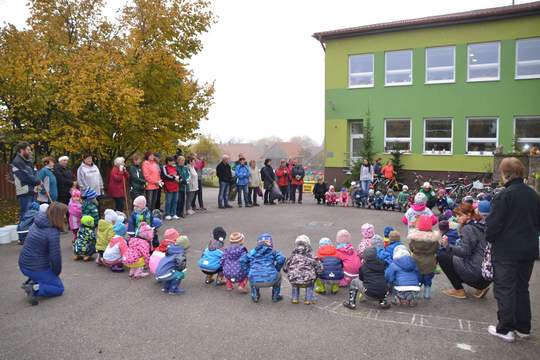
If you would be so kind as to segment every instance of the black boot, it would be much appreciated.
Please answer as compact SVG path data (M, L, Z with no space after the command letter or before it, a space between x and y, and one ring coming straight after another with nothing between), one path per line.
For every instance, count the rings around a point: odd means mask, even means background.
M352 310L356 309L356 301L358 290L350 289L349 292L349 297L348 301L344 302L343 305L344 306Z
M281 301L283 297L280 294L280 290L281 288L279 283L278 285L274 285L272 288L272 300L273 302L277 302Z

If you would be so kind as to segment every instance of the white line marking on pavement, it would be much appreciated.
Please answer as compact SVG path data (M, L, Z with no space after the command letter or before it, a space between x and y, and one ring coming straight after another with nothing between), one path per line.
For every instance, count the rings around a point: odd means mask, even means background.
M472 347L471 345L463 343L458 343L457 342L456 347L462 350L469 351L474 353L476 352Z

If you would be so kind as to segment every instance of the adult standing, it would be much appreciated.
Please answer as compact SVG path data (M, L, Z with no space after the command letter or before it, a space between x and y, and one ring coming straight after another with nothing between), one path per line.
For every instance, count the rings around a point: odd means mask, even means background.
M277 178L277 182L283 197L279 202L284 202L288 199L290 191L289 189L290 175L290 167L286 163L286 159L280 159L280 166L276 169L275 174Z
M197 210L195 203L197 199L199 205L198 209L204 211L206 210L203 203L203 193L202 180L203 170L206 165L204 158L198 156L198 154L193 154L194 159L194 167L197 173L198 179L198 190L192 202L192 208Z
M115 210L123 212L125 208L126 189L126 185L129 180L129 175L125 167L125 160L123 157L119 157L114 160L114 165L110 172L108 186L108 192L109 196L113 198L115 203Z
M132 165L129 166L129 183L130 191L129 189L131 199L133 200L139 196L144 196L145 194L146 181L143 175L141 167L141 158L139 154L134 154L132 157Z
M381 158L377 158L373 166L374 176L380 177L382 168L382 164L381 163L382 159Z
M276 180L276 176L273 169L271 165L271 159L265 159L264 163L264 167L260 170L262 180L264 185L265 192L264 193L264 205L275 205L274 200L272 196L272 189L273 185Z
M375 167L370 164L368 159L363 159L363 161L360 167L360 176L359 180L361 185L362 191L367 194L369 190L370 184L373 181L374 177L374 168Z
M522 163L517 159L512 157L503 159L499 167L501 178L504 183L505 189L495 196L492 202L491 213L487 219L487 241L492 244L492 256L494 291L498 306L498 326L489 326L488 332L507 341L514 341L514 333L521 338L526 338L530 336L531 326L531 314L530 299L528 287L535 259L539 256L540 210L540 200L535 191L524 183L525 169Z
M91 154L88 153L83 155L83 160L77 171L77 181L82 195L84 195L87 190L91 189L95 191L98 201L104 193L104 189L103 180L99 169L93 162L93 158Z
M58 158L58 162L54 169L54 174L56 178L57 182L58 197L58 201L68 205L71 195L70 191L73 187L74 183L72 170L68 166L69 158L66 156L62 156Z
M161 210L161 198L163 183L163 181L161 181L161 185L158 188L156 198L156 202L155 209ZM154 153L155 160L160 170L160 177L161 175L161 154L159 153Z
M382 167L381 172L385 179L391 180L395 178L395 173L393 164L391 160L388 160L386 164Z
M475 297L480 299L486 295L489 289L490 282L483 279L481 267L487 243L485 235L486 226L482 216L476 213L472 205L467 203L462 203L455 211L458 218L458 222L461 227L461 235L459 244L454 245L450 245L446 236L442 237L442 245L445 249L438 257L439 264L454 288L443 291L446 295L461 299L466 299L466 294L462 284L464 283L476 289Z
M296 159L293 160L293 165L291 173L291 193L290 198L293 204L295 203L296 199L296 192L298 189L298 204L302 204L303 192L303 186L304 182L305 170L302 164L298 164Z
M63 295L64 287L59 277L62 269L61 251L60 244L60 232L64 230L64 222L67 209L67 205L57 202L53 202L48 208L46 212L42 212L38 213L31 227L27 236L19 258L19 267L22 273L29 278L22 286L26 293L29 301L31 305L38 305L38 297L50 297Z
M187 168L190 175L190 179L188 184L189 188L188 189L186 202L187 206L187 214L192 215L195 213L192 208L192 201L196 195L196 193L198 190L198 178L197 173L194 167L194 158L190 156L187 161Z
M156 160L155 155L151 152L146 152L144 158L145 159L142 164L142 172L144 177L146 181L145 194L147 201L147 205L150 211L156 209L158 193L161 186L162 186L161 173L159 166Z
M190 179L190 174L188 169L185 165L185 157L181 155L177 157L177 172L179 176L179 184L178 201L176 211L177 216L183 218L185 217L184 213L186 196L188 189L188 183Z
M223 155L222 160L216 167L216 174L219 180L218 206L220 209L233 207L228 204L228 200L230 185L233 180L231 168L229 164L229 155Z
M249 186L249 196L251 200L251 205L258 207L257 200L258 195L261 183L261 175L257 166L255 160L250 160L249 165L250 165Z
M37 201L40 203L49 203L57 201L58 197L57 182L56 177L53 172L55 163L52 157L47 156L43 158L42 163L43 167L38 171L38 176L41 181L42 185L41 189L37 195Z
M242 194L244 198L244 205L247 207L251 207L250 196L249 198L248 188L250 172L249 168L246 164L246 158L239 158L240 163L236 167L236 181L238 196L238 208L242 207Z
M23 218L24 214L29 207L29 204L34 201L35 195L35 187L38 187L42 183L39 179L35 168L31 160L32 150L28 142L19 142L15 149L17 153L11 164L11 169L14 179L16 194L19 204L19 221Z

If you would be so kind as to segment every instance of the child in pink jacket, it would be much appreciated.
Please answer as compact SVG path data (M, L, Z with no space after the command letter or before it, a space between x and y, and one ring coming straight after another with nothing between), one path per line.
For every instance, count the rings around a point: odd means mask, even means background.
M81 193L78 189L74 189L71 193L71 198L69 202L68 208L69 216L69 227L73 233L73 237L72 244L76 241L79 228L81 224L82 212Z
M144 270L146 266L148 267L150 255L150 243L153 238L153 230L149 225L144 222L142 222L135 237L131 238L128 245L128 249L124 257L123 264L130 268L129 276L135 278L143 278L150 274Z
M358 278L361 265L361 262L351 242L351 234L347 230L344 229L337 231L336 240L337 257L343 262L344 277L339 284L340 287L347 287L353 279Z
M375 236L374 227L372 224L366 223L362 225L361 230L363 238L360 242L358 248L357 252L362 264L363 264L363 256L365 249L372 246L372 240Z

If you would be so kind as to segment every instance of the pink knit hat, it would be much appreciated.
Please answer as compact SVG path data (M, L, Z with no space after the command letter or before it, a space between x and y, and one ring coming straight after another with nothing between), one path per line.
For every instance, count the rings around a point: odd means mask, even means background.
M140 225L136 235L139 238L144 239L148 241L151 241L153 238L153 230L149 225L144 222L143 221Z
M144 196L140 195L134 199L133 204L135 207L142 208L146 207L147 203L146 199Z
M176 229L172 228L168 228L164 233L164 239L175 241L180 235L178 231Z
M76 189L73 189L71 192L71 196L72 198L76 198L80 199L81 195L81 194L80 190Z
M366 223L362 225L361 230L363 237L369 239L373 238L374 234L374 227L372 224Z
M421 231L431 231L433 226L431 216L421 215L417 218L416 223L416 228Z
M337 232L336 239L336 244L347 244L351 243L351 235L346 229L342 229Z

